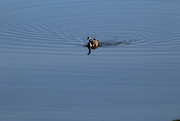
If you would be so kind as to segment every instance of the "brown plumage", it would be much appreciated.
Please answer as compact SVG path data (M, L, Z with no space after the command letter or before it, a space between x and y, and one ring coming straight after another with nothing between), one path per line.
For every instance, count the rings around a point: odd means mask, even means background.
M91 49L96 49L97 48L99 43L97 39L96 41L95 37L93 41L92 42L90 37L89 37L86 39L89 41L87 45L87 46L89 50L88 56L89 55L91 54Z
M94 40L92 42L89 36L87 39L88 41L89 39L88 47L92 49L96 49L98 47L99 41L94 38Z

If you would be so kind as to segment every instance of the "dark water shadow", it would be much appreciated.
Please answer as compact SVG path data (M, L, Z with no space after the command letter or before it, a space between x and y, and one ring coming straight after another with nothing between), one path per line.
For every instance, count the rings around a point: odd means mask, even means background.
M98 47L102 47L111 46L124 45L134 44L132 43L135 42L139 40L140 39L130 39L130 40L116 41L112 40L106 41L99 41L99 43ZM87 44L84 44L85 47L87 47Z
M131 40L117 41L112 40L108 41L99 41L98 47L94 48L92 48L88 47L88 43L83 46L87 47L89 51L88 51L87 55L90 55L91 54L91 50L93 49L97 49L99 47L113 46L124 45L134 44L132 43L136 41L139 39L129 39Z

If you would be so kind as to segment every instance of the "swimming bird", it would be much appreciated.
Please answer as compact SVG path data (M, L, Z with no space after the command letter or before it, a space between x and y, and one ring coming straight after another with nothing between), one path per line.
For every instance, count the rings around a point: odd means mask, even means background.
M87 40L89 41L87 45L87 46L89 50L88 56L90 53L91 55L91 49L96 49L98 47L99 41L94 38L92 42L90 37L88 37Z

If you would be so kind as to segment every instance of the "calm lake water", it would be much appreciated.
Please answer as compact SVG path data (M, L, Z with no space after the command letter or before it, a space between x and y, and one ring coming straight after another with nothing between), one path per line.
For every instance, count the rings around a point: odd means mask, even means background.
M79 0L1 0L0 3L0 120L3 121L171 121L180 117L180 0ZM98 39L101 46L94 50L91 55L87 55L88 51L86 38L89 36Z

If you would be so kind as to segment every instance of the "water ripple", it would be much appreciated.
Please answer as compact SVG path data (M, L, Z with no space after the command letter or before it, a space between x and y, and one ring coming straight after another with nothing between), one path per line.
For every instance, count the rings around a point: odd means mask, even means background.
M58 51L64 48L78 46L83 46L87 44L86 38L89 36L98 39L101 47L107 46L120 45L132 45L138 47L142 45L162 45L166 44L173 45L177 45L174 43L179 43L180 36L175 30L175 34L170 33L165 27L162 32L160 29L155 31L156 26L160 28L162 23L163 26L167 23L163 19L159 18L159 14L155 14L151 18L143 12L141 13L136 9L137 14L130 13L125 7L121 8L119 2L114 2L110 3L106 2L89 2L80 2L68 4L68 2L63 2L65 3L59 6L56 2L49 4L30 4L24 3L24 6L20 6L13 9L7 10L8 14L7 19L0 19L0 24L1 28L0 32L1 48L8 50L10 48L15 48L30 49L45 50L43 49ZM101 5L106 8L103 12L99 7L97 10L86 10L85 7L99 6L97 5ZM148 20L139 19L142 15L148 18ZM114 7L113 9L109 8L108 7L111 3ZM21 13L16 17L17 13ZM66 8L71 6L71 9ZM25 13L32 13L29 15ZM121 10L123 8L124 12ZM165 19L169 21L169 19ZM174 22L175 20L171 21ZM143 22L146 21L147 23Z

